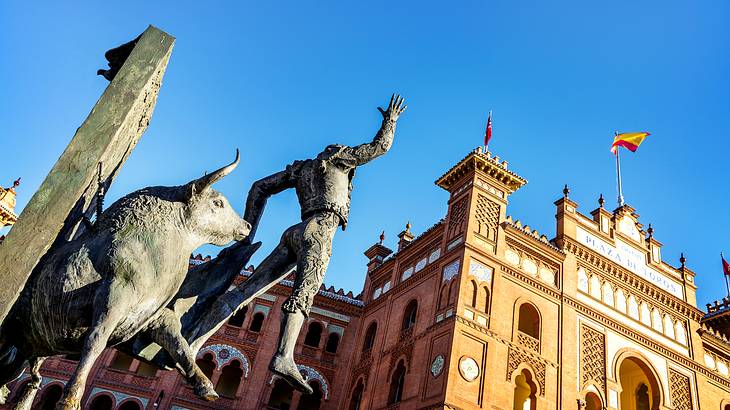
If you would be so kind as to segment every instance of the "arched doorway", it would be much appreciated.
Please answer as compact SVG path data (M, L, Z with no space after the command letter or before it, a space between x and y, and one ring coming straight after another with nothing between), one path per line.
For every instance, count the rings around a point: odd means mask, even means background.
M521 373L515 378L515 385L513 406L513 410L535 410L537 407L536 399L537 391L537 386L536 386L531 373L524 368Z
M620 395L621 407L622 410L658 410L660 402L660 388L658 383L651 370L646 363L635 357L628 357L621 362L619 369L619 379L622 390Z
M602 403L600 398L596 393L590 392L588 393L587 393L585 398L586 406L585 410L602 410L603 408Z
M61 398L63 390L60 384L53 384L44 389L37 407L35 406L33 407L41 410L54 410L57 403Z
M137 402L133 400L129 400L125 402L120 406L119 406L118 410L142 410L142 409L141 405Z
M208 379L212 378L213 373L217 366L214 360L214 357L212 353L205 353L203 357L196 360L196 363L203 373Z
M94 397L89 406L89 410L111 410L114 408L114 404L112 398L105 394L100 394Z
M314 390L313 394L301 396L297 410L319 410L322 400L323 395L319 384L315 381L309 383Z
M290 410L294 390L287 382L281 379L277 379L274 383L268 402L269 409Z
M235 398L243 376L243 371L240 363L238 360L234 360L230 363L222 368L221 375L215 388L216 391L220 396L230 398Z

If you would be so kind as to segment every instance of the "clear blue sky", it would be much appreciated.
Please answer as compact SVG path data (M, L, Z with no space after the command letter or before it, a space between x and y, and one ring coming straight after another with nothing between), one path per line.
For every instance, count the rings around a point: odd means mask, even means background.
M249 184L297 159L309 158L329 143L357 144L372 138L380 122L375 106L386 103L391 91L401 92L409 101L390 153L360 169L355 181L350 228L337 234L326 283L359 292L364 280L366 258L361 254L385 229L387 246L395 247L396 235L410 219L417 234L445 215L447 195L432 182L481 141L488 109L494 110L493 151L510 162L510 167L530 182L513 196L507 213L552 236L555 230L553 202L566 182L584 214L592 210L601 191L613 208L615 195L614 162L608 150L613 130L646 130L653 133L636 154L624 154L625 197L636 208L644 224L653 223L666 260L675 265L682 250L698 276L700 305L725 294L718 252L730 252L730 187L728 183L730 97L730 4L726 1L681 2L677 1L551 2L465 1L446 7L444 2L379 1L359 2L134 2L47 3L8 1L0 5L0 79L0 129L4 146L0 182L7 187L18 175L24 177L17 202L23 208L108 83L94 72L104 66L103 52L131 39L152 24L178 37L152 123L111 190L107 203L132 190L149 185L181 184L230 160L236 147L241 148L245 163L217 186L241 213ZM265 242L257 262L275 245L283 229L298 220L298 203L291 192L270 201L257 239ZM218 252L210 246L201 252Z

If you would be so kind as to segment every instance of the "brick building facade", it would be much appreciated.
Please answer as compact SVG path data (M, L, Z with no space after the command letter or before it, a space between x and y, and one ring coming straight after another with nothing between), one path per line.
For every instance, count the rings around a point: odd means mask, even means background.
M90 378L83 408L96 409L504 409L730 410L730 300L714 303L704 312L697 308L694 274L681 257L679 267L666 263L651 225L644 229L630 205L608 212L600 199L598 208L587 214L579 212L567 189L556 203L556 235L551 239L507 216L508 196L527 182L497 158L477 148L435 182L450 193L445 217L415 239L408 226L400 235L395 253L380 242L369 248L365 285L360 295L322 288L298 341L295 360L317 393L304 397L273 377L266 367L278 340L280 306L290 291L291 281L283 281L230 320L198 353L198 362L211 379L222 398L209 404L198 399L175 372L159 370L110 349L99 360ZM44 385L35 402L37 409L53 405L76 362L51 358L43 367ZM25 374L12 387L10 403L27 378Z

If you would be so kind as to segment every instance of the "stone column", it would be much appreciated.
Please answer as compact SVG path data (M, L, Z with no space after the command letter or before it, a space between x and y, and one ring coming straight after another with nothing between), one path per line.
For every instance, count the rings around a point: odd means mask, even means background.
M161 83L173 46L175 38L151 26L139 38L128 57L120 62L122 67L111 67L107 74L112 80L86 119L21 214L0 248L0 279L4 285L0 289L0 322L4 319L38 261L48 250L59 235L71 234L83 214L89 216L94 209L98 167L101 162L101 181L108 187L148 126L157 98ZM117 70L115 75L109 73Z

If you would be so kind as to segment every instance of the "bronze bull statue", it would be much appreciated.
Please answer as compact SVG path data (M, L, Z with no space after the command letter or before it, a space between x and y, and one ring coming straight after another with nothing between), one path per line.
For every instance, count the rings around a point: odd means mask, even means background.
M41 259L0 330L0 386L14 379L30 364L32 381L24 396L34 395L40 383L39 367L47 356L64 355L80 360L57 407L66 410L80 409L87 377L96 359L106 347L126 344L154 343L163 350L201 398L212 400L218 397L211 383L195 363L195 353L182 335L181 316L195 304L196 297L180 312L176 311L176 302L182 300L180 292L196 296L196 291L218 294L224 292L232 279L233 268L222 278L213 278L210 289L198 289L206 285L200 275L191 278L188 272L189 254L204 244L225 245L232 241L243 241L248 235L252 226L236 213L223 195L210 186L231 172L239 163L238 151L234 162L214 172L181 186L144 188L122 197L98 216L94 226L73 240L56 245ZM236 265L241 267L259 245L237 244L230 248L237 252Z

